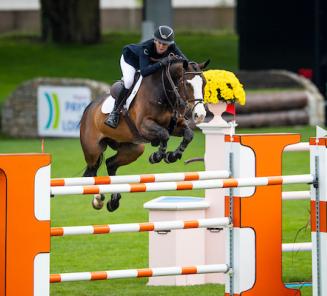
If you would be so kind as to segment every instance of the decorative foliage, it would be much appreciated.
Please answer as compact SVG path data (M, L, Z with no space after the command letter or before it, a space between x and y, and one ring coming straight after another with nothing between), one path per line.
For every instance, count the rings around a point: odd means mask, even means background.
M207 81L205 88L204 101L206 103L211 103L215 104L219 101L234 103L238 103L244 105L246 100L245 96L245 92L242 85L234 74L234 73L228 71L222 70L209 70L204 72L204 75Z

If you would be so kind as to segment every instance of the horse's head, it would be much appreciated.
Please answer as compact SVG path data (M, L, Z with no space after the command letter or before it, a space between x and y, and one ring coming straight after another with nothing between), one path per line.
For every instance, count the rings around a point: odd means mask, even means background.
M171 96L166 95L169 104L177 109L179 109L181 114L192 113L192 118L195 123L199 123L203 121L206 115L206 111L204 105L204 89L206 81L202 71L209 63L209 60L200 64L193 62L188 62L183 58L173 55L169 55L169 62L164 71L171 87L167 88ZM174 105L171 99L168 97L174 97L176 102Z
M208 65L210 61L209 60L205 62L200 64L194 62L184 63L183 66L184 72L180 83L184 90L184 97L187 104L187 109L192 112L192 118L195 123L201 123L204 119L206 115L206 111L204 105L204 89L206 82L205 78L202 72L203 69Z

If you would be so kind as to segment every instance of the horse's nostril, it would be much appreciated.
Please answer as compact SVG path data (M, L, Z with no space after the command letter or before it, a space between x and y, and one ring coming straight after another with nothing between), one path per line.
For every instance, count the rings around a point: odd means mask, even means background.
M196 116L195 115L194 120L196 123L200 123L203 122L204 118L204 116L202 115L200 116Z

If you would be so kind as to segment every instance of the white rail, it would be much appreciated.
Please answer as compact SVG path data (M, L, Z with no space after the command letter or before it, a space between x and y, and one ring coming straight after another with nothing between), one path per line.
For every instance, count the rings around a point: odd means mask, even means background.
M285 191L287 192L282 192L282 199L285 200L307 200L311 198L310 193L310 191Z
M312 243L310 242L307 242L303 243L286 243L282 245L282 251L285 252L299 252L308 251L312 251Z
M294 152L305 151L309 151L310 149L310 147L309 142L299 142L301 143L291 144L293 145L289 145L283 150L286 152Z

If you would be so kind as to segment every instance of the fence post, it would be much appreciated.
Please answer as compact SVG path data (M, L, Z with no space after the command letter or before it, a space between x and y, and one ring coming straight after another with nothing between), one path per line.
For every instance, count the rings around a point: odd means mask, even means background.
M49 271L50 249L50 165L51 159L49 154L0 154L0 161L0 261L0 295L9 296L49 296Z
M227 239L228 246L227 259L233 269L226 281L226 291L225 296L234 295L251 296L249 295L282 296L299 295L299 291L286 288L282 280L282 185L238 188L232 191L234 196L226 198L226 213L227 217L232 212L233 229ZM282 176L282 157L283 151L286 146L300 141L300 136L296 134L254 134L250 135L237 135L232 138L226 136L227 153L226 157L233 157L231 170L234 178L245 178L271 176Z
M312 272L313 292L313 296L320 296L327 295L327 269L326 265L327 257L327 184L327 148L326 150L327 142L327 138L310 138L310 170L316 181L311 187L311 220L312 242Z

